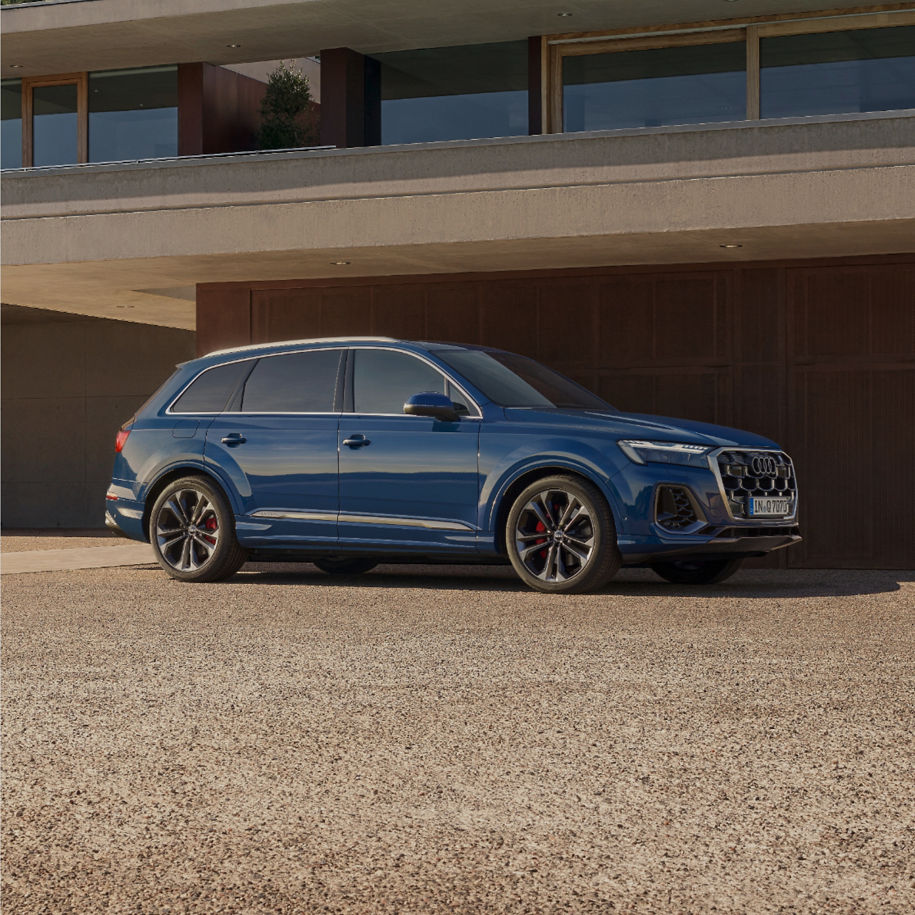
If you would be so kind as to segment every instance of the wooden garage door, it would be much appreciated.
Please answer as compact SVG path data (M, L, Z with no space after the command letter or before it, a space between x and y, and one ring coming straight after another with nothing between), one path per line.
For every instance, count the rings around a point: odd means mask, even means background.
M777 557L778 563L811 567L912 568L915 564L915 260L894 258L873 261L727 265L660 269L641 268L356 280L211 285L198 287L198 339L202 352L219 345L333 335L387 335L404 338L482 343L529 354L581 381L623 410L684 417L749 429L778 440L795 458L802 488L802 522L805 544Z

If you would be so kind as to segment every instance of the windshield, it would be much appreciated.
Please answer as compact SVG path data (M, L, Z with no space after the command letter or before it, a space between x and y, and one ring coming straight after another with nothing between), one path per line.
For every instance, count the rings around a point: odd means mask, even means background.
M586 409L604 411L612 408L608 403L575 382L527 357L500 351L462 350L444 350L435 352L437 356L457 371L494 403L504 407L557 408Z

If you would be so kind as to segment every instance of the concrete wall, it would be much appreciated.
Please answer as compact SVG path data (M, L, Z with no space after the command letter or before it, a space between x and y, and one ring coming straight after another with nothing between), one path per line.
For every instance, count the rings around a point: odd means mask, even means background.
M171 372L175 364L194 356L194 332L112 320L94 319L4 305L2 327L2 522L4 528L103 527L104 497L110 477L115 431Z

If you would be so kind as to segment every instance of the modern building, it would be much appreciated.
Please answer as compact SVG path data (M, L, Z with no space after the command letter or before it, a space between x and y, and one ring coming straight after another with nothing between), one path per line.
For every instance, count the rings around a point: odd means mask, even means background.
M779 560L793 566L910 568L915 554L915 4L821 9L816 0L688 0L465 3L347 0L71 0L5 7L2 16L3 174L3 521L6 526L99 525L114 430L179 359L228 345L308 336L374 334L487 343L532 355L572 375L624 410L684 416L753 429L782 442L799 466L805 543ZM267 60L320 59L320 147L266 153L250 152Z

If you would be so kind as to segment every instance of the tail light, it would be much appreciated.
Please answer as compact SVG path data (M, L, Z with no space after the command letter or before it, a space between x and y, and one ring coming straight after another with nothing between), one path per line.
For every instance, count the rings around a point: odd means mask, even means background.
M131 431L129 427L133 420L132 418L120 428L116 435L115 448L116 453L120 453L126 443Z

